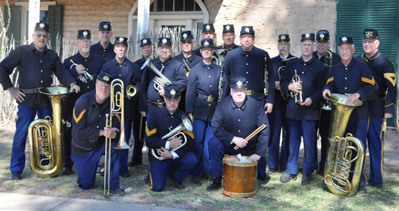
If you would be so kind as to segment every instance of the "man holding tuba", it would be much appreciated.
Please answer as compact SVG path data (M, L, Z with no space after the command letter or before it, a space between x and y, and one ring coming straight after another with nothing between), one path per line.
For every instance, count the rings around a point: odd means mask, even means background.
M86 76L90 75L92 77L99 74L105 61L103 58L90 52L91 36L90 30L85 29L81 30L78 30L76 45L77 45L78 51L76 54L64 60L64 65L75 78L77 83L81 88L80 92L76 94L72 94L68 95L67 101L66 114L66 119L68 122L72 122L72 116L73 108L77 99L84 94L94 90L95 86L95 79ZM64 169L62 172L63 175L69 175L73 173L72 171L73 163L71 159L71 136L72 126L68 127L68 124L65 129L65 141L64 145L65 159Z
M97 77L94 90L81 96L76 102L73 112L72 147L72 157L78 177L77 184L81 189L88 189L92 188L95 182L96 173L99 162L105 150L105 139L109 138L113 140L112 145L111 157L110 170L107 174L110 175L110 184L105 184L105 188L109 186L111 194L124 194L124 190L119 187L119 168L122 151L114 148L118 143L119 137L120 120L116 117L112 117L112 123L107 124L107 116L110 112L110 85L113 79L113 74L103 70ZM108 172L108 168L103 170ZM110 126L112 124L112 129Z
M42 22L35 24L35 29L32 35L33 43L26 45L16 47L0 64L0 83L4 90L8 91L13 99L17 100L18 107L16 127L16 131L14 136L12 150L10 165L10 170L12 174L11 180L21 180L23 170L25 166L25 152L26 140L30 123L35 119L37 113L39 118L43 118L47 116L51 116L51 110L49 98L44 95L39 93L39 89L51 85L53 81L52 74L55 74L62 84L70 86L70 91L80 92L80 88L76 83L74 79L68 71L62 64L57 54L52 50L47 48L47 44L50 37L49 24ZM19 76L18 81L19 87L14 87L9 75L13 73L15 67L19 67Z
M115 58L111 60L104 64L103 71L107 71L113 74L115 79L119 79L123 81L124 93L124 114L124 131L120 131L125 133L124 136L128 145L131 133L133 121L136 117L134 111L136 110L134 101L138 101L138 93L140 89L141 73L138 65L132 62L126 58L126 54L128 47L128 39L125 37L116 37L114 42L114 46ZM127 164L129 151L128 149L123 149L121 162L120 169L120 175L123 177L130 177ZM116 86L115 92L119 92L121 86ZM138 115L137 118L141 118Z
M178 109L181 93L180 95L179 86L175 84L171 84L164 87L165 94L163 98L166 103L166 107L161 108L151 114L147 119L146 136L146 143L150 151L155 153L148 152L150 165L149 174L146 178L146 183L148 182L152 191L162 191L167 181L168 173L174 187L181 190L185 188L183 182L187 176L194 168L197 162L195 155L191 151L194 145L193 138L194 134L184 127L181 127L183 122L183 117L187 118L182 110ZM180 127L179 131L181 135L177 133L171 134L174 129L178 128ZM164 138L165 134L169 137Z
M274 101L274 108L272 112L267 115L270 123L270 137L268 151L268 162L269 166L268 173L273 173L279 170L284 172L287 167L287 163L289 150L288 145L289 136L287 119L285 116L287 104L287 97L282 96L284 95L280 87L280 78L284 71L286 67L287 63L297 58L290 53L290 48L291 46L289 34L278 34L278 45L279 55L270 59L274 70L275 80L275 88L276 86ZM281 144L281 151L280 148L280 138L281 130L283 133Z
M346 103L349 105L357 99L363 100L362 106L355 108L350 116L346 130L363 143L365 152L367 148L366 138L368 126L369 111L367 98L373 94L375 90L375 81L368 66L364 63L353 58L353 56L355 49L353 38L349 36L343 36L339 38L339 46L338 48L341 59L340 63L332 67L328 75L328 79L323 91L323 96L326 100L333 93L344 94L348 96ZM359 185L358 192L365 193L367 192L365 185L366 185L366 180L364 172L360 172L361 174ZM364 171L365 162L363 162L363 166L361 169Z

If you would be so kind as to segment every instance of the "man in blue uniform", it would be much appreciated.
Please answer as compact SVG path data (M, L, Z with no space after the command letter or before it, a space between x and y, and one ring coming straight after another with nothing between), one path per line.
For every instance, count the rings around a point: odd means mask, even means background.
M383 183L383 140L381 136L382 132L383 119L392 118L395 110L396 94L396 77L392 63L383 55L382 55L378 49L380 43L378 31L374 29L365 29L363 35L363 47L364 53L356 58L361 60L367 64L378 86L378 89L368 101L370 117L369 130L367 136L369 146L370 160L370 177L368 183L374 187L381 188Z
M132 151L132 155L131 162L129 162L129 166L133 167L142 164L142 150L144 141L145 121L145 117L141 116L141 115L138 109L139 101L137 100L134 104L135 112L135 116L133 124L133 128L134 146ZM136 63L140 69L147 59L150 59L150 57L152 53L152 42L150 38L144 38L140 40L140 49L142 56L142 58L135 61L135 65ZM141 81L141 78L145 69L145 68L140 70L140 75L141 73L140 79ZM137 93L137 98L139 99L140 92Z
M110 175L110 184L106 184L106 188L110 187L110 193L115 194L123 194L124 190L119 187L119 167L122 151L114 148L118 143L120 123L118 115L112 116L112 122L107 125L107 115L110 111L110 84L113 78L112 74L103 70L97 78L94 90L81 96L76 102L73 113L72 146L72 158L78 175L77 184L82 189L89 189L93 187L95 180L97 167L101 157L105 151L105 139L108 138L112 142L111 159L110 168L110 172L106 173ZM112 128L108 125L112 124Z
M168 174L173 183L174 187L181 190L185 188L182 183L189 173L195 167L197 160L195 156L191 151L194 145L192 132L190 132L192 128L182 128L181 131L187 139L184 145L183 137L179 136L179 135L172 138L163 139L162 137L168 134L172 130L181 125L183 116L186 114L178 108L180 97L180 86L173 84L164 87L165 94L163 99L166 103L166 107L163 107L152 113L147 122L146 133L146 143L149 149L149 153L148 153L150 164L149 176L145 179L150 185L151 191L162 191L166 183Z
M223 43L222 45L216 47L215 49L228 49L229 51L237 48L241 46L235 44L234 42L236 37L235 32L234 25L232 24L225 24L227 25L223 25L222 37Z
M214 51L213 39L206 38L201 41L201 47L202 61L197 65L191 69L187 85L186 100L186 110L193 124L193 131L195 135L194 139L195 145L193 152L199 161L195 169L191 173L193 176L193 182L197 184L201 184L201 179L200 177L201 173L209 175L211 171L211 162L209 156L209 149L208 147L209 139L213 136L211 123L212 117L218 101L219 95L226 94L226 91L223 92L227 85L226 78L223 78L221 67L211 62ZM221 85L218 83L225 83Z
M366 136L368 124L369 112L369 104L366 99L372 95L375 91L375 81L367 65L364 63L353 58L353 54L355 50L352 37L348 36L339 37L339 48L338 48L341 59L342 62L332 67L328 75L328 79L323 91L323 96L326 100L333 93L346 94L348 97L346 104L350 104L357 99L363 100L362 106L354 108L347 125L346 132L352 133L353 136L361 140L364 146L365 152L367 148ZM365 174L361 171L361 174L358 191L365 194L367 191L365 186L366 182ZM365 166L365 162L363 162L363 171Z
M186 66L187 75L188 77L188 69L190 69L200 62L201 61L201 57L193 53L193 48L195 44L194 38L190 30L186 31L181 32L180 37L180 46L182 53L178 55L173 58L180 62Z
M240 37L241 47L230 51L226 56L224 63L224 70L229 81L234 77L243 77L247 80L243 83L247 83L247 95L261 102L268 114L272 112L275 92L274 74L272 64L269 56L267 52L254 46L255 38L255 33L252 26L243 26L240 33ZM265 153L259 162L260 164L260 168L258 168L258 173L262 180L266 175L266 164Z
M215 29L213 23L204 23L203 26L201 34L201 40L204 39L209 38L215 40L216 36ZM198 48L194 50L194 52L196 55L201 57L200 48Z
M289 140L289 154L287 168L279 180L284 183L295 180L298 172L298 161L299 149L301 141L301 135L303 138L305 151L303 164L302 179L302 185L309 184L312 179L312 174L316 167L315 156L317 133L317 121L319 120L322 97L322 88L326 81L327 73L324 64L312 55L315 39L315 35L312 33L308 34L302 34L300 46L302 54L301 58L288 63L285 70L282 75L281 80L281 88L286 96L289 92L293 92L297 94L288 100L286 114L290 139ZM301 78L294 83L290 83L295 75Z
M330 38L329 31L325 30L319 30L316 35L316 49L318 50L313 52L313 56L318 59L330 70L332 66L338 64L341 60L339 55L335 53L330 50ZM320 116L319 126L319 132L321 139L321 158L319 164L318 163L319 168L318 172L320 175L324 175L324 167L327 154L328 140L330 126L331 112L331 107L327 106L324 100ZM317 162L318 158L317 153L317 144L316 147L316 156L315 154L316 170L317 168Z
M206 189L209 191L219 189L221 186L223 163L223 158L224 154L235 155L240 154L248 156L250 161L254 162L259 161L260 158L266 154L269 137L269 123L263 108L263 105L257 100L246 95L247 91L247 87L246 78L238 76L231 78L230 88L230 96L223 98L217 105L212 121L213 132L214 136L209 140L209 145L212 169L212 176L215 178L213 183ZM264 123L267 127L258 134L248 141L244 139ZM271 179L265 175L265 176L265 181ZM233 149L237 146L238 150ZM258 162L258 172L259 170L259 164Z
M125 56L128 48L127 37L116 37L114 44L114 50L116 57L103 65L103 71L107 71L113 74L115 79L119 79L123 81L124 89L124 133L125 131L124 137L128 145L129 143L133 121L135 117L135 110L136 110L134 101L138 101L137 93L139 92L140 88L141 75L139 67L134 63L129 60ZM120 169L120 175L123 177L130 177L127 166L129 150L127 149L123 149L121 162ZM136 90L133 96L127 92L130 85L134 86ZM117 86L115 90L116 92L120 91L119 86Z
M171 39L167 37L160 37L158 43L158 58L151 61L154 66L167 78L174 84L179 85L179 92L183 92L186 88L187 82L187 77L183 65L179 62L171 58ZM163 87L161 85L158 92L154 87L154 79L157 75L150 68L146 68L145 72L143 74L141 84L139 105L139 109L142 115L147 117L157 110L163 107L165 103L163 99L164 93Z
M111 22L104 21L99 23L99 33L98 31L99 42L91 46L91 51L92 53L100 56L105 59L106 63L114 58L115 58L114 47L112 43L110 41L113 34L112 31Z
M22 173L25 166L25 152L26 140L29 125L35 118L37 113L39 118L43 118L47 116L51 116L51 110L49 98L43 94L37 93L40 88L49 86L53 83L52 73L55 74L62 84L70 86L71 92L75 91L79 93L80 89L68 71L62 64L57 54L53 51L47 48L47 43L50 38L49 25L46 23L36 23L34 32L32 35L33 43L26 45L16 47L0 64L0 83L5 91L6 89L10 94L18 103L18 107L16 127L16 131L14 137L10 165L10 170L12 174L11 179L16 180L22 179ZM19 87L14 87L8 75L12 74L15 67L19 67L19 76L18 81Z
M289 150L288 145L289 136L288 131L288 127L287 118L285 117L287 104L287 96L284 95L280 87L280 77L284 70L288 62L298 58L290 54L290 47L291 47L289 34L279 34L278 37L278 45L279 55L270 59L274 70L275 80L275 93L273 111L267 115L271 126L270 138L268 150L268 162L269 166L268 173L273 173L279 170L281 171L285 171L287 164ZM280 140L281 130L283 133L281 144L281 150L280 147Z
M64 66L68 69L72 76L76 78L77 84L81 87L81 91L77 94L72 94L68 95L67 101L66 114L66 118L68 122L72 122L72 116L73 108L77 99L84 94L94 90L95 86L95 78L90 78L89 75L93 77L99 74L105 61L104 59L97 55L95 55L90 52L91 34L90 30L85 29L83 30L78 30L77 41L78 53L68 58L64 62ZM67 126L66 125L65 132L65 141L64 145L65 159L63 175L69 175L73 173L72 170L73 163L71 159L71 134L72 128ZM85 72L89 73L88 76Z

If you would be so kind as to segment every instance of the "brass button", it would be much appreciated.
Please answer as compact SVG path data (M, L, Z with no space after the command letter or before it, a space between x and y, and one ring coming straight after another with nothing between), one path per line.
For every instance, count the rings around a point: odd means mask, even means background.
M242 120L238 119L238 123L239 122Z
M87 86L87 90L88 89L91 87Z
M238 132L241 132L241 130L238 130Z
M43 72L43 70L40 71Z
M306 63L304 63L304 66L306 66Z
M173 116L170 117L173 118Z
M168 128L172 129L174 127L171 126Z
M245 56L248 57L248 54Z
M347 88L348 87L345 87L345 91Z
M122 67L122 65L119 66Z
M87 59L84 60L87 62Z
M245 64L248 66L248 63Z
M211 104L208 105L211 106Z
M209 75L209 78L211 78L211 75Z
M42 63L42 60L39 61Z
M101 114L98 116L101 117Z
M104 53L106 51L104 48Z
M212 87L212 85L209 86Z
M238 108L239 111L242 109Z
M347 77L345 77L345 80L347 80Z
M41 80L41 83L43 83L43 80Z
M208 71L210 68L211 67L208 67Z
M247 71L246 74L249 74Z
M99 128L99 126L96 127Z
M248 81L245 82L248 84Z
M121 74L118 75L121 77Z

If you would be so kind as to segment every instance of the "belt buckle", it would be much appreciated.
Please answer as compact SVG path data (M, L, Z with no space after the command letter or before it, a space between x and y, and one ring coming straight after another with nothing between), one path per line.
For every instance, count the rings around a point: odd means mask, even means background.
M247 90L246 93L248 95L252 95L253 94L252 90Z
M157 103L157 107L163 107L164 106L162 102L157 102L156 105Z
M209 95L208 97L207 95L207 101L209 102L213 102L214 99L213 96Z

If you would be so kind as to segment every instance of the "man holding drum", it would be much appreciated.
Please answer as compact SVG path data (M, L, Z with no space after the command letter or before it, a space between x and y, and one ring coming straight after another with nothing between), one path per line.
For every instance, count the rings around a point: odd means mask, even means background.
M243 139L254 131L260 126L264 124L268 126L268 121L262 104L258 101L252 98L248 98L246 95L247 87L246 78L238 76L231 78L230 85L230 96L223 99L218 103L212 120L212 124L214 137L211 138L209 142L210 155L212 162L212 176L215 178L213 183L206 189L209 191L221 188L223 157L224 154L236 155L240 153L249 156L249 160L254 162L259 160L266 152L269 138L269 128L267 127L256 136L249 140Z

